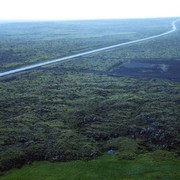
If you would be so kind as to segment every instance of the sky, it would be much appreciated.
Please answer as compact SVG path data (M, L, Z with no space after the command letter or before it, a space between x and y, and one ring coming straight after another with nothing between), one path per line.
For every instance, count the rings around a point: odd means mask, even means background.
M180 0L0 0L0 20L65 20L88 19L112 19L117 18L115 19L128 18L140 18L163 17L180 17Z

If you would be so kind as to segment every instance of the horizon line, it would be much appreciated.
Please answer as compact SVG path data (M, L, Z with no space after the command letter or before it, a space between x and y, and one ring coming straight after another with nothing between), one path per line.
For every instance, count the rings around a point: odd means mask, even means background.
M158 19L173 18L180 18L180 16L160 16L156 17L132 17L116 18L91 18L93 19L89 18L86 18L82 19L84 18L71 19L67 18L69 19L0 19L0 22L42 22L47 21L45 22L50 21L87 21L102 20L124 20L133 19L131 20L136 19Z

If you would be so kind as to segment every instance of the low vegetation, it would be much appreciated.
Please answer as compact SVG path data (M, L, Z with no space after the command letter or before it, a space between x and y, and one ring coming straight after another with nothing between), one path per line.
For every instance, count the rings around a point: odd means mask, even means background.
M146 177L166 177L170 178L179 177L178 171L179 143L179 94L180 90L179 77L180 41L179 30L173 34L158 39L124 47L105 52L90 55L65 62L39 68L0 79L0 170L3 171L37 161L47 160L52 162L59 161L84 160L89 162L78 161L66 163L51 163L37 162L32 166L32 173L36 176L36 172L33 172L35 166L43 170L54 168L57 173L59 166L63 169L62 178L66 176L69 168L75 174L70 176L86 178L85 173L89 167L89 179L93 179L91 171L97 168L99 162L102 168L99 172L95 172L94 177L110 177L114 172L114 178L121 177L119 173L124 177L136 176L136 172L129 171L127 167L137 170L137 178L144 173ZM6 44L1 47L1 52L6 53L5 47L9 50L10 46L20 52L25 51L21 61L14 53L15 60L4 56L0 60L2 71L22 65L60 56L56 51L58 44L53 44L56 48L51 50L46 45L49 41L50 35L53 42L63 42L62 37L71 44L64 46L62 56L83 50L86 44L88 49L116 43L116 41L125 41L163 32L171 28L170 23L173 19L158 19L156 20L132 20L132 27L127 31L137 33L121 35L120 32L124 32L119 25L126 25L125 31L131 25L125 21L105 21L85 23L83 33L77 33L79 25L76 21L71 32L66 31L74 22L55 23L21 24L22 31L6 29L14 24L1 25L4 34L13 34L6 43L5 36L1 41ZM16 33L26 33L25 28L29 26L37 26L45 31L36 35L20 39L22 35ZM116 152L115 159L104 156L97 160L88 161L101 155L111 149ZM159 157L158 153L163 153L167 160L158 159L154 162L154 157ZM27 39L31 42L26 46L21 45L21 40ZM17 179L20 171L8 175ZM77 51L78 46L71 41L80 43L83 48ZM112 27L103 32L108 23L112 23ZM31 169L26 167L22 169L22 173L26 173ZM63 31L61 36L49 33ZM89 27L96 27L90 35ZM37 54L30 53L32 49L37 49ZM146 22L148 31L142 30ZM92 23L100 24L99 28ZM85 170L78 171L82 166ZM112 30L112 39L109 34ZM122 167L122 163L128 166ZM160 21L163 26L159 27ZM58 26L63 29L57 30ZM18 45L14 48L13 43ZM43 59L39 58L41 53ZM101 176L103 169L105 173ZM16 23L15 27L20 26ZM20 38L19 42L16 38Z
M17 170L12 170L10 171L2 177L2 180L12 180L10 179L17 180L22 179L24 176L26 180L41 179L47 179L47 180L51 179L56 180L56 179L79 180L88 179L86 180L101 179L103 180L108 179L131 179L136 180L143 179L141 180L152 179L180 179L180 168L177 160L173 159L167 161L167 155L172 154L168 152L162 152L158 151L153 154L159 155L156 157L161 158L161 161L157 161L157 159L153 158L151 153L137 157L135 160L119 160L117 155L104 155L97 159L85 162L83 161L75 161L63 163L41 162L36 162L29 166L29 165Z

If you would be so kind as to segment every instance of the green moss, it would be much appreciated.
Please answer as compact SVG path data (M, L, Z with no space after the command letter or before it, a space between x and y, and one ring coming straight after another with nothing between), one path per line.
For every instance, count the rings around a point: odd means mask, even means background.
M143 180L150 179L180 179L180 165L179 161L175 160L154 161L150 155L146 155L139 157L134 160L117 160L116 156L105 155L97 159L86 162L82 161L75 161L63 163L38 162L36 162L29 166L26 166L20 169L15 169L8 172L0 178L3 180L21 180L19 179L25 180L44 179L49 180L54 179L52 180L61 179L73 180L80 179L88 179L86 180L97 179L106 180L110 179L114 180L123 179L145 179Z
M140 153L164 148L177 150L178 146L176 139L179 137L179 123L178 119L179 109L179 93L180 89L179 82L168 80L142 77L136 78L112 76L112 72L117 69L117 67L121 69L122 63L133 61L149 61L155 58L154 62L161 62L167 60L174 63L175 58L179 59L180 55L179 46L180 48L179 31L169 36L151 41L139 43L135 45L118 48L109 51L76 58L71 61L55 64L1 78L0 86L0 168L7 169L24 164L30 161L42 159L59 160L66 160L91 158L94 152L103 152L113 147L119 159L133 159ZM164 30L169 28L171 19L156 19L152 20L130 20L131 24L124 21L113 21L83 22L85 29L79 29L80 24L77 22L69 22L72 26L71 31L66 24L60 24L57 22L54 24L44 23L40 25L35 23L26 24L29 35L25 37L26 31L18 28L20 24L6 24L11 27L7 33L5 26L2 27L0 37L2 45L0 48L0 56L1 61L0 70L3 71L8 68L14 68L17 66L30 64L44 60L78 53L87 50L114 44L118 41L125 41L155 34L162 31L162 23ZM139 33L119 35L123 28L128 29L129 26ZM143 134L143 127L146 131L149 128L151 132ZM132 127L136 127L135 131L131 134L129 134ZM92 27L95 28L93 32L88 32ZM138 138L142 138L142 143L140 144ZM154 155L158 158L160 154ZM137 138L135 140L129 137ZM90 37L94 37L93 41ZM15 51L8 51L11 49Z

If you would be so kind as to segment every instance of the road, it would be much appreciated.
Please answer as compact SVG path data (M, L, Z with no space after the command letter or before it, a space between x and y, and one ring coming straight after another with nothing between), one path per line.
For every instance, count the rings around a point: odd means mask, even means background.
M172 29L166 32L156 35L145 38L140 39L127 42L114 45L97 49L88 51L86 52L80 53L73 55L65 57L52 60L47 61L45 62L39 63L32 65L31 65L24 67L15 69L0 73L0 77L7 76L16 73L24 71L33 69L39 67L55 63L62 61L63 61L75 58L82 56L91 54L99 52L104 51L115 48L123 46L140 42L153 39L164 36L174 32L177 30L175 22L180 21L180 19L179 19L172 22Z

